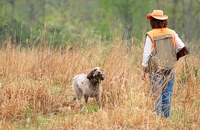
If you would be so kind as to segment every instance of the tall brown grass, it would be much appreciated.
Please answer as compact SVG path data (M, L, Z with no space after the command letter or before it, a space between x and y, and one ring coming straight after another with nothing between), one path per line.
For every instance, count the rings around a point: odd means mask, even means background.
M132 47L128 53L124 41L117 40L106 46L100 41L96 44L88 42L86 46L82 47L79 45L72 47L68 46L65 48L59 47L55 49L43 46L32 48L14 47L9 40L5 42L5 46L0 49L0 102L0 128L3 129L111 129L148 129L199 129L200 127L200 88L199 69L200 65L199 60L194 54L190 54L187 58L183 58L177 63L176 80L174 88L173 101L170 119L165 119L158 117L151 111L152 107L150 95L150 87L149 82L142 81L140 77L141 73L142 48L140 43L131 43ZM102 103L101 108L98 109L94 101L90 99L88 104L84 104L82 108L63 107L62 102L70 103L73 96L71 85L72 78L79 73L88 73L94 66L99 66L103 69L106 76L104 81L102 82L103 86Z

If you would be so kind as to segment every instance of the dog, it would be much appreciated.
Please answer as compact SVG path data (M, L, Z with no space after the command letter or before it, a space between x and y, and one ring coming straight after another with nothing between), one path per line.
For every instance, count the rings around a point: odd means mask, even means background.
M86 103L88 102L88 98L90 97L94 97L95 98L98 105L100 106L100 99L102 90L101 81L104 80L105 75L100 67L94 67L89 73L88 75L82 73L77 75L73 78L72 87L73 92L74 90L74 96L73 100L74 102L77 98L79 102L81 105L81 99L83 95Z

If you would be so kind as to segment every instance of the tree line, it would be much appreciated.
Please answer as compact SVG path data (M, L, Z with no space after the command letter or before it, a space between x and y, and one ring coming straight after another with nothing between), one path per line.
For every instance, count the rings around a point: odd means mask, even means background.
M93 38L108 41L116 37L116 35L121 35L122 39L128 41L131 39L143 39L145 32L150 30L149 21L145 19L146 14L153 11L153 9L162 9L169 17L169 27L173 29L187 42L189 42L193 39L199 39L200 13L200 0L166 0L164 1L154 0L104 0L36 0L32 1L28 0L0 0L0 39L1 43L5 40L9 38L11 39L13 43L31 46L36 45L39 43L43 43L53 45L64 44L70 43L74 44L81 39Z

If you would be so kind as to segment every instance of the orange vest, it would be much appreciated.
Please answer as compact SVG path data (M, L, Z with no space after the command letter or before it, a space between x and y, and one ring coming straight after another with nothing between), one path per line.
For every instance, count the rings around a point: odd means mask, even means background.
M161 28L159 29L154 29L148 32L147 33L147 34L150 38L152 42L152 54L149 60L148 65L149 71L166 70L173 68L177 60L176 51L176 45L174 35L174 31L168 28Z
M154 29L148 32L147 33L147 34L150 38L152 42L152 51L154 48L154 37L159 36L166 35L167 34L171 34L172 36L172 41L174 44L175 47L176 45L174 35L174 30L167 28L161 28L163 29L159 28L161 29Z

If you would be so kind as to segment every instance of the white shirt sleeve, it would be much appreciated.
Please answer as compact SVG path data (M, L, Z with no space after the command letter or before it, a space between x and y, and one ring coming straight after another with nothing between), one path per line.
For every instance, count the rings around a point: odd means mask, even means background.
M176 47L176 52L177 52L185 46L181 39L179 37L177 33L175 32L174 31L175 35L175 39Z
M143 55L142 66L147 67L148 67L148 63L149 57L151 54L152 46L152 42L149 36L147 34L146 38L146 42L145 43Z

